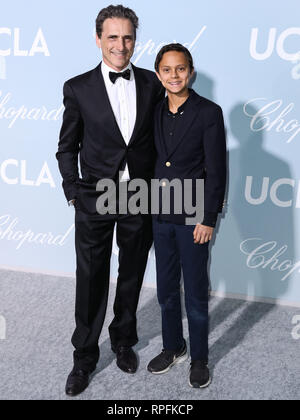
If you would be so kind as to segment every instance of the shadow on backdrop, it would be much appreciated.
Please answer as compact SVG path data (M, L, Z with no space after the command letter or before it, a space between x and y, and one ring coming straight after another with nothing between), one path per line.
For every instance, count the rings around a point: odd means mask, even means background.
M279 272L278 268L284 260L294 261L294 228L292 207L281 207L274 204L270 197L270 188L279 178L292 178L288 163L272 154L263 147L263 132L251 132L249 119L243 111L244 103L239 103L231 110L229 118L231 132L238 143L238 147L229 152L228 212L222 223L218 247L214 256L213 265L213 289L220 289L226 293L238 293L246 296L269 297L281 299L289 288L289 277L282 281L288 270ZM246 304L241 301L223 301L215 308L211 316L211 330L231 315L232 311L236 311L245 305L235 322L223 336L212 345L211 352L214 365L242 341L249 330L275 307L271 304L253 302ZM278 197L284 201L290 199L291 191L289 186L281 186L278 190ZM269 179L268 193L264 201L263 181L264 177ZM249 254L261 245L261 256L249 259ZM245 195L246 181L247 177L251 177L251 188ZM261 204L250 204L251 198L257 199L262 196ZM252 116L258 111L252 106L246 109ZM248 187L250 187L250 178L248 178ZM281 249L282 254L275 254Z

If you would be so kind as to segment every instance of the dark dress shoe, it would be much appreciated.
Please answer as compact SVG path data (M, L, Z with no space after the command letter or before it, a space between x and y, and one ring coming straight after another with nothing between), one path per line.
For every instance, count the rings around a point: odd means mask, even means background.
M80 369L76 369L74 368L68 377L65 391L68 396L73 397L74 397L80 394L88 387L89 383L89 381L90 373L82 370Z
M130 347L121 346L116 349L117 362L117 366L124 372L134 374L137 370L138 364L137 357L135 353L131 347Z

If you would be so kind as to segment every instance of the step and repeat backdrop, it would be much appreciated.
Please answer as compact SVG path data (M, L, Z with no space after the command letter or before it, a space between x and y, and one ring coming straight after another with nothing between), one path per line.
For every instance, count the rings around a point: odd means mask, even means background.
M186 45L193 54L197 74L192 86L198 93L220 104L223 108L227 133L229 176L226 206L218 224L216 237L213 243L209 270L213 290L222 293L275 299L289 304L300 305L300 112L300 26L299 22L300 4L299 0L288 0L281 4L267 0L247 0L240 2L233 0L190 1L128 0L123 4L134 9L140 20L136 49L132 61L138 66L153 70L156 54L162 45L175 41ZM94 22L99 11L110 3L102 1L57 0L38 2L34 0L8 2L1 0L0 31L0 266L16 269L75 275L74 210L68 207L61 188L61 179L55 157L63 112L62 89L65 80L94 68L101 60L101 51L96 47ZM144 284L155 285L155 261L152 250ZM114 245L112 261L112 277L116 278L118 247Z

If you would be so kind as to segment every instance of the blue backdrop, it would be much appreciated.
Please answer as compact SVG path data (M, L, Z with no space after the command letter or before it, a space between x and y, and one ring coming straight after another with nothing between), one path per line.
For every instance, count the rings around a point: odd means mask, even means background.
M279 6L269 1L247 0L240 2L234 0L188 1L138 1L128 0L124 5L132 7L140 18L140 26L135 54L132 61L139 66L152 70L156 54L162 45L175 41L185 44L193 54L197 75L193 88L200 94L220 104L223 109L227 131L229 171L228 203L217 229L217 236L212 247L210 274L213 289L219 293L234 294L275 299L300 306L300 258L299 245L300 173L299 158L300 122L299 118L300 52L299 0L288 0ZM0 34L0 132L1 136L0 173L0 266L44 272L74 273L75 265L74 236L74 211L67 206L61 187L61 180L55 157L63 110L62 101L62 87L65 80L96 67L101 59L101 54L95 43L94 21L100 9L109 4L102 1L57 0L40 2L29 0L6 2L1 7ZM155 265L153 251L150 256L145 283L155 285ZM115 246L112 261L112 278L117 276L117 247Z

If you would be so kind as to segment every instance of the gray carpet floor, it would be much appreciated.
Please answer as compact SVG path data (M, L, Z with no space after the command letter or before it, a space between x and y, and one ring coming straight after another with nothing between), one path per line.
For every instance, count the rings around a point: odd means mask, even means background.
M162 350L160 331L160 313L154 289L143 288L138 313L139 336L140 340L136 348L140 360L139 371L134 375L128 375L118 370L110 345L107 328L112 318L112 304L115 288L112 283L106 320L100 340L100 361L89 388L77 399L88 400L148 400L152 399L171 400L252 400L256 399L273 400L287 399L291 400L300 399L300 341L292 338L292 318L300 313L300 309L231 299L210 298L210 366L213 378L211 386L204 390L191 389L188 384L189 361L173 367L167 374L155 376L147 372L146 367L149 360ZM0 317L6 320L6 338L0 341L0 400L61 400L68 399L64 393L66 377L72 367L72 348L70 340L74 327L73 315L75 279L0 270ZM187 320L184 316L184 327L187 336Z

